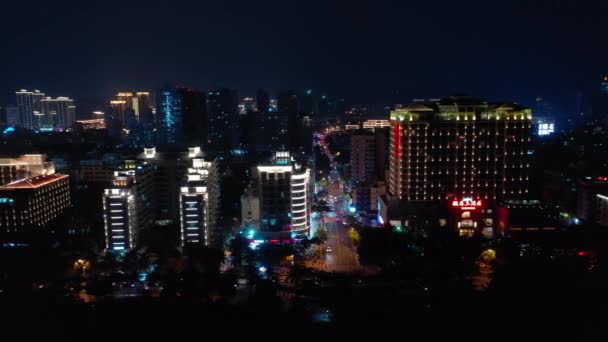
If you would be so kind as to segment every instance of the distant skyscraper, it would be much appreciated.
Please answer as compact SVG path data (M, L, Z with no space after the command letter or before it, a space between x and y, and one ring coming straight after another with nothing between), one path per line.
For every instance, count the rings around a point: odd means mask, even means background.
M595 120L601 120L605 121L608 120L608 76L604 76L600 84L599 90L593 98L592 109L592 115Z
M6 107L5 111L6 117L6 124L9 126L14 126L19 124L19 107L12 105Z
M280 150L284 150L288 148L289 141L287 133L287 122L286 117L275 111L257 113L254 129L254 142L256 150L259 151L270 152Z
M42 124L38 128L47 127L64 130L68 130L72 128L72 126L75 121L75 108L74 101L67 97L59 97L55 98L47 97L41 100L41 112Z
M246 97L241 100L241 101L239 105L239 114L243 115L250 111L254 111L256 108L254 99L251 97Z
M600 91L603 95L604 94L608 95L608 76L604 76L601 82L600 87Z
M113 136L120 136L123 130L126 126L128 103L124 100L111 100L109 103L109 108L106 109L105 114L105 125L109 132Z
M183 106L182 102L183 100L178 88L163 88L157 94L157 103L156 107L157 111L157 122L159 143L162 145L177 143L179 135L183 127L183 123L182 119L183 115Z
M287 144L289 150L295 153L303 152L308 153L312 153L312 142L313 138L312 125L312 120L307 113L289 113L287 123ZM277 113L280 118L282 113Z
M238 98L236 90L221 88L223 89L211 90L207 92L209 121L209 140L213 148L225 151L235 147L238 140L238 124L239 120L238 107Z
M41 104L41 100L44 98L45 94L36 89L32 92L22 89L16 92L17 106L19 109L19 114L18 125L25 128L34 129L38 128L37 125L38 120L37 117L42 110Z
M111 187L104 190L102 197L106 244L106 249L114 251L121 251L131 249L137 245L140 231L152 226L154 213L152 167L135 161L125 161L125 165L115 172Z
M270 98L268 92L262 89L258 89L257 92L257 110L261 113L266 113L269 111L270 107Z
M134 102L135 113L138 121L141 124L152 124L153 122L152 103L149 92L137 92Z
M125 107L128 108L133 108L133 93L131 92L118 92L116 95L116 100L121 100L125 101L126 105Z
M152 123L152 104L149 92L140 91L138 92L118 92L114 100L117 101L125 101L123 106L125 113L125 117L123 121L123 126L126 128L130 126L132 127L136 124L144 122L148 123Z
M287 129L287 115L279 114L276 109L276 100L271 100L268 93L262 89L257 89L257 112L255 116L248 118L247 123L250 125L244 130L251 135L251 143L256 150L266 152L284 150L288 148Z
M123 142L133 147L141 147L150 145L155 143L154 138L154 118L152 105L149 92L140 91L138 92L118 92L110 102L110 106L106 111L106 127L112 136L124 138Z
M284 91L278 93L277 100L277 109L279 113L289 114L296 113L300 111L300 103L298 97L296 93L291 91Z
M259 112L251 110L239 116L239 123L240 143L249 151L253 151L255 148L255 144L258 139L258 118Z
M196 90L178 87L167 87L162 89L158 92L157 99L156 113L158 133L158 137L160 145L186 145L203 146L207 139L207 113L205 103L205 93Z
M303 95L301 98L302 98L300 106L300 110L305 113L310 114L318 111L317 110L315 100L313 94L312 89L308 89Z
M207 145L209 126L208 114L206 104L206 94L200 91L187 88L181 91L183 99L182 103L183 105L183 142L189 146L198 146L203 147Z

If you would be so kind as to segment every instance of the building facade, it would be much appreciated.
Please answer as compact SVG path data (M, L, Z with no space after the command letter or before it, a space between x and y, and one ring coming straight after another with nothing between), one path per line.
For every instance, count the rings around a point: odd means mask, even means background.
M160 146L172 145L189 146L203 146L207 143L208 131L208 120L205 93L190 88L174 87L167 87L160 90L157 95L156 113L157 137Z
M259 227L260 219L260 200L256 193L252 191L254 189L250 189L241 196L241 221L244 226L254 225Z
M605 194L598 194L596 195L597 199L597 205L598 211L597 220L598 224L604 227L608 226L608 196Z
M37 120L39 120L36 126L38 128L50 128L60 130L70 130L75 122L75 108L74 101L67 97L60 97L54 98L50 97L46 97L41 100L41 110L40 115L37 115Z
M70 206L69 176L58 174L51 174L47 175L41 175L30 178L19 180L0 186L0 232L8 233L29 232L36 232L48 225L51 221L59 216L64 210Z
M370 183L364 183L359 185L353 189L353 204L355 207L356 211L363 212L373 212L378 210L378 202L381 196L386 195L386 187L385 183L381 181Z
M14 105L10 105L5 108L6 122L7 126L14 126L19 125L19 107L18 107Z
M223 235L221 229L218 223L220 193L219 184L219 172L217 162L200 158L192 159L192 167L188 169L188 174L187 179L181 187L179 196L180 212L180 222L181 242L182 246L189 245L202 245L216 247L220 248L223 242Z
M46 95L38 90L30 91L23 89L16 92L16 99L19 115L17 124L22 127L30 129L36 129L37 116L39 116L42 110L41 101Z
M529 160L528 153L530 142L532 123L532 115L530 109L513 104L493 104L466 97L452 97L447 99L428 103L416 103L391 112L390 157L390 175L389 184L390 194L401 200L414 201L430 201L469 197L490 200L524 196L528 193L529 169Z
M351 167L351 178L353 182L361 182L372 181L376 179L375 160L375 139L373 134L353 134L351 137L351 159L350 163Z
M312 183L310 170L304 166L292 160L289 152L276 152L274 161L268 165L261 165L257 166L258 180L258 190L260 206L260 231L263 236L279 240L306 237L310 235L310 220L312 197Z
M207 107L209 122L209 135L208 139L211 147L217 150L223 151L227 151L233 148L237 145L239 136L238 135L239 114L238 107L238 95L236 90L223 88L221 89L211 90L207 92Z
M140 232L152 226L154 215L154 204L153 191L152 168L148 165L134 161L125 161L124 166L114 172L114 176L111 187L105 189L102 196L103 214L105 231L106 249L112 251L122 251L131 249L137 245Z
M559 216L557 208L537 200L506 200L498 203L496 207L497 215L498 231L502 234L512 234L531 233L547 231L554 231L558 229L558 220Z
M391 126L391 124L390 120L386 119L369 119L362 122L362 128L365 129L374 130L378 128L387 128Z
M464 201L484 204L485 208L493 206L497 200L524 198L528 195L529 169L530 165L528 153L531 137L532 113L529 108L510 103L491 103L465 96L455 96L440 100L415 103L402 107L391 112L389 171L389 193L393 200L409 203L422 203L441 202L448 208L450 203Z
M588 176L579 180L577 186L576 213L577 217L585 222L594 222L598 221L601 211L598 205L598 195L608 194L608 177L604 176Z

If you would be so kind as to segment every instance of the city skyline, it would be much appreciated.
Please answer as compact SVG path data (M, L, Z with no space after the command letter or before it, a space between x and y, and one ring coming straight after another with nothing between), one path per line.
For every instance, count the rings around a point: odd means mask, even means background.
M379 0L279 1L107 1L101 2L11 2L4 5L0 25L0 247L0 299L7 336L140 337L144 336L259 339L385 337L471 340L531 336L602 337L608 278L608 45L604 44L606 0L403 1Z
M4 50L19 52L0 56L3 78L0 84L0 102L10 104L10 94L17 88L35 88L76 98L98 97L122 89L157 89L168 83L207 89L222 87L237 88L242 95L253 95L258 87L275 90L312 88L355 102L389 102L461 92L495 100L508 99L530 106L537 96L549 98L572 92L593 90L597 81L608 69L605 62L608 50L603 44L599 13L607 6L597 1L581 5L573 1L527 3L505 2L490 5L475 1L453 4L441 4L445 11L434 13L434 4L395 4L338 1L323 4L314 2L300 5L271 2L263 6L239 1L230 12L212 4L178 4L165 10L156 2L120 4L125 13L136 13L123 22L106 25L111 4L9 4L7 10L18 15L8 17L1 25ZM59 53L40 56L31 50L38 47ZM61 50L50 42L58 35L66 43ZM503 24L496 18L513 15L517 19ZM49 21L58 14L63 20Z

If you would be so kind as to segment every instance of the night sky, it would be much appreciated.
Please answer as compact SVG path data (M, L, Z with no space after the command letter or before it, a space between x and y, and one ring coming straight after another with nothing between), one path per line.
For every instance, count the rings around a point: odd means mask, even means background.
M41 89L53 96L106 97L120 90L154 89L166 83L186 85L203 89L220 86L238 88L242 96L253 94L258 86L272 90L311 88L358 102L406 100L416 97L440 97L455 92L464 92L490 98L510 99L526 103L538 96L556 97L579 90L589 90L608 69L607 19L608 5L598 1L518 1L393 1L192 1L2 1L0 26L0 102L12 102L15 90L23 87Z

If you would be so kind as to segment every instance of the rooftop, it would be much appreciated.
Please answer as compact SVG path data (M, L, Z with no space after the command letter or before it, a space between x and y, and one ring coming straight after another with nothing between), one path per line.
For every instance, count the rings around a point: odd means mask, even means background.
M56 174L50 175L43 175L27 179L20 180L0 186L0 190L26 189L33 189L38 188L45 185L50 184L56 181L69 177L68 175Z
M416 121L420 119L432 119L447 120L454 119L459 120L480 119L484 120L504 118L509 119L525 119L530 120L532 115L531 109L515 103L503 102L490 102L481 100L473 97L461 95L457 95L438 100L432 100L416 101L391 111L391 120L402 120Z

